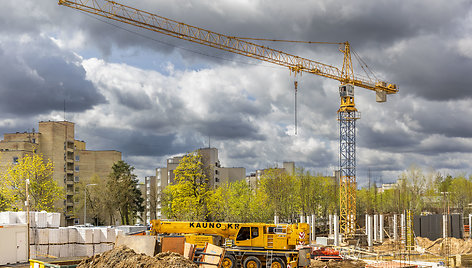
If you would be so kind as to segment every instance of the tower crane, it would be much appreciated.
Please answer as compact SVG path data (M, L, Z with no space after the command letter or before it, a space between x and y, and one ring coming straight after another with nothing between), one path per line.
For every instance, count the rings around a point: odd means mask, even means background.
M59 0L59 5L65 6L152 31L185 40L249 57L287 67L293 72L298 73L302 72L322 76L339 81L340 107L337 113L340 126L340 146L339 150L340 186L340 232L349 237L355 233L356 223L356 144L355 123L359 117L359 113L355 106L354 99L354 87L364 88L376 92L376 102L386 102L387 95L398 93L397 85L381 81L362 77L354 74L351 58L351 50L349 42L340 43L340 52L344 55L342 69L327 64L297 56L254 43L244 39L214 32L170 19L109 0Z

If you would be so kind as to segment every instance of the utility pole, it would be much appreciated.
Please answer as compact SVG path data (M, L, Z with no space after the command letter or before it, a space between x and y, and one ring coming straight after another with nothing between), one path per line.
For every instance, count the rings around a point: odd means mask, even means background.
M30 216L29 209L30 211L29 198L29 186L30 180L28 179L26 179L26 199L25 203L26 209L27 216L26 214L27 222L27 251L28 261L30 258Z

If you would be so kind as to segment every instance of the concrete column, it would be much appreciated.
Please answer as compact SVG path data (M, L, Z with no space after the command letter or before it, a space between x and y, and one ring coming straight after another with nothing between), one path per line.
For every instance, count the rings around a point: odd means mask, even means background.
M406 223L405 217L405 213L401 214L400 224L401 232L401 240L404 244L406 240L405 241L406 236L405 221Z
M310 224L311 227L311 216L307 215L306 217L306 221L309 225Z
M444 238L448 237L447 230L447 215L443 215L443 225L442 223L443 229L443 238Z
M277 215L274 215L274 224L279 224L279 219Z
M378 240L378 216L376 213L373 217L373 240L376 241Z
M383 231L384 227L384 216L385 215L381 214L379 216L379 242L382 243L383 243L384 233Z
M301 214L300 217L300 223L305 223L305 219L304 215Z
M369 250L373 245L373 217L371 215L367 215L366 227L367 231L367 239Z
M313 214L311 217L311 241L315 241L316 239L316 216Z
M365 233L367 236L368 232L367 228L368 224L369 216L368 214L365 214Z
M333 227L332 229L333 223L333 215L330 214L329 217L329 223L328 221L329 229L329 235L332 235L333 233Z
M394 214L393 217L393 235L394 241L398 241L398 234L397 227L398 229L397 220L397 214Z
M334 244L335 246L339 246L339 220L337 215L335 214L333 218L334 224Z
M472 227L472 214L469 214L469 238L472 238L472 229L471 231Z

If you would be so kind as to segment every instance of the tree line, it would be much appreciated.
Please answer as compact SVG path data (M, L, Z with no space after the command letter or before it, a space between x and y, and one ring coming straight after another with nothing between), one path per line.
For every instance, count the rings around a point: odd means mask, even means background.
M339 186L335 178L314 174L301 168L297 169L294 174L289 174L280 169L274 168L266 169L261 177L253 185L243 180L220 185L216 188L209 186L209 175L210 170L206 170L197 151L185 155L174 172L175 176L174 183L165 188L162 198L162 212L168 219L200 221L257 222L272 222L276 214L282 222L297 222L301 215L315 215L326 218L330 214L339 214ZM472 177L467 178L464 174L454 177L449 175L444 176L434 171L427 172L416 166L412 166L407 170L401 173L396 184L392 185L387 189L383 189L374 184L369 187L358 189L356 202L358 218L367 213L400 213L408 208L415 214L428 213L442 213L446 211L467 214L472 212Z

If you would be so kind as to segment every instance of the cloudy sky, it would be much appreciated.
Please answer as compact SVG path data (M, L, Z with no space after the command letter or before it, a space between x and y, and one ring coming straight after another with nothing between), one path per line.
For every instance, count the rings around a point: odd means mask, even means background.
M339 106L338 81L307 74L298 77L298 134L294 136L294 77L286 68L224 52L95 17L57 4L54 0L0 0L0 133L32 130L40 120L64 120L63 106L66 100L66 119L76 123L76 138L86 141L89 149L114 149L122 151L124 160L135 166L138 176L153 175L155 168L163 166L167 157L208 146L210 136L211 146L219 149L220 159L224 166L242 166L249 171L279 165L284 161L295 161L297 165L318 173L331 174L338 164L339 133L336 113ZM296 40L339 42L349 41L352 47L376 74L378 78L398 84L401 92L388 96L388 103L375 103L375 93L361 88L356 88L356 105L362 116L357 123L357 174L360 185L365 185L369 172L373 180L387 182L395 180L401 172L413 165L451 175L472 174L472 113L471 104L472 68L472 0L349 1L333 0L266 1L262 0L143 0L139 1L119 0L124 4L217 32L233 36ZM340 67L343 62L337 45L296 44L290 43L260 43L296 55ZM356 73L362 74L362 69L355 65Z

